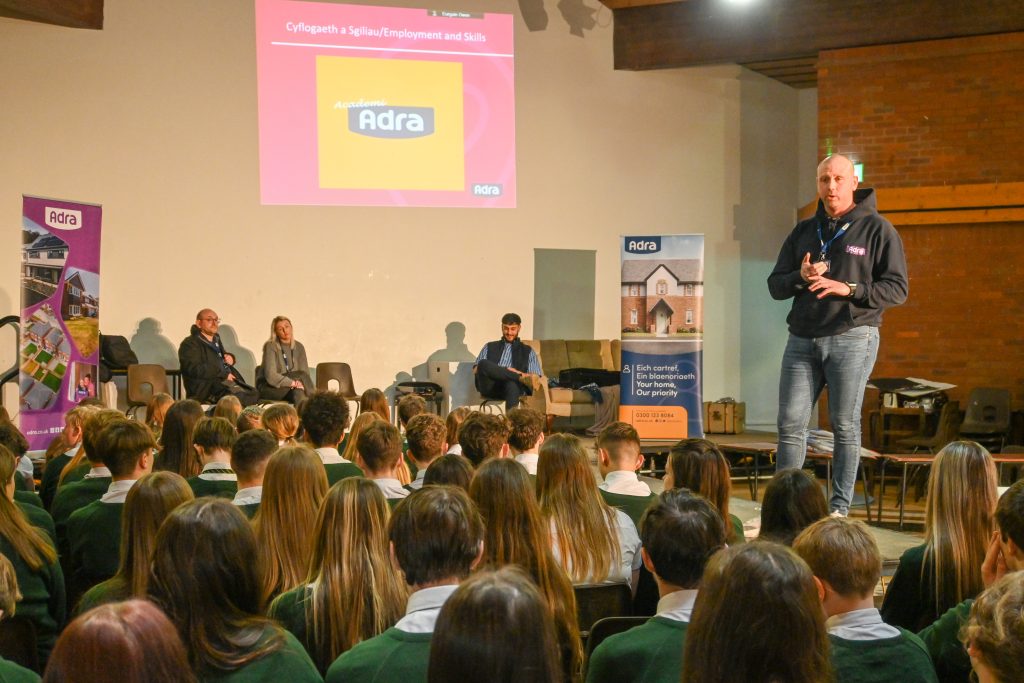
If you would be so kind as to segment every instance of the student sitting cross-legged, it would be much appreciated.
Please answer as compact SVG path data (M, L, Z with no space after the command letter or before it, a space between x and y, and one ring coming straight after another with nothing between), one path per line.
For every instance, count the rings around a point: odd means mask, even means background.
M707 500L684 489L674 489L661 494L646 512L641 522L642 555L645 565L655 578L660 596L656 615L645 624L607 638L593 651L587 672L587 683L674 683L680 680L683 649L688 625L704 569L711 556L725 546L726 530L718 511Z
M397 501L409 495L409 491L399 480L397 472L401 466L402 454L402 439L398 429L391 424L380 421L375 421L359 434L356 445L357 450L356 463L365 472L365 477L374 481L380 488L389 501Z
M435 460L443 455L447 449L447 443L445 442L446 430L444 422L439 416L431 413L422 413L411 418L406 426L407 446L407 456L412 462L416 469L416 478L406 487L413 491L422 488L427 469Z
M430 644L436 621L443 605L478 562L482 554L483 525L480 515L467 494L460 489L446 486L426 486L411 494L397 506L389 523L389 534L392 561L397 564L411 590L405 614L395 625L380 635L361 642L340 656L329 668L326 679L329 683L426 683Z
M123 419L114 421L102 430L97 441L97 447L111 473L112 482L101 498L74 512L68 520L67 530L70 552L69 565L71 576L69 580L75 595L113 576L118 569L121 532L121 520L125 500L129 491L141 477L151 471L155 444L149 429L141 423Z
M597 438L598 458L598 468L604 480L598 487L600 494L608 504L624 511L637 524L650 503L656 498L647 484L640 480L636 472L643 464L644 458L640 450L640 442L637 430L627 423L615 422L602 429Z
M268 431L261 429L254 429L241 434L232 447L230 459L231 469L236 473L238 489L232 502L241 509L248 518L252 519L259 509L262 499L264 475L269 459L278 448L277 440Z
M881 576L882 558L872 535L862 522L831 516L812 524L795 539L793 549L808 565L813 573L827 618L832 662L836 683L885 683L891 681L906 683L935 683L936 675L924 644L913 633L884 623L873 601L874 590Z
M193 434L193 446L202 464L202 473L188 479L188 484L193 490L195 497L212 496L233 499L237 491L237 476L230 466L230 453L237 436L234 426L227 420L221 417L207 418L203 417L197 422Z
M337 392L319 391L313 393L300 405L300 419L307 439L320 458L325 468L329 486L349 477L360 477L364 474L355 464L341 456L338 449L347 428L349 419L349 410L348 401Z

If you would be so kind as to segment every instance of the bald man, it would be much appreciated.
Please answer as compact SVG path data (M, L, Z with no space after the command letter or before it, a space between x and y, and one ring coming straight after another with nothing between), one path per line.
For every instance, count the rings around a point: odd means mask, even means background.
M214 403L228 393L235 395L244 407L253 404L258 400L258 393L255 388L247 384L233 365L234 357L225 351L218 332L220 320L216 312L210 309L202 309L197 315L195 323L191 328L189 337L182 341L178 350L180 368L188 398L204 403Z
M784 243L767 284L774 300L794 299L788 318L789 336L782 362L779 397L777 469L801 467L805 460L808 423L814 405L824 387L829 389L829 415L835 436L831 508L833 514L847 516L851 503L860 453L862 400L865 386L876 359L883 310L904 303L909 292L903 244L891 223L878 213L873 189L859 189L852 161L842 155L832 155L817 166L818 207L814 216L797 224Z

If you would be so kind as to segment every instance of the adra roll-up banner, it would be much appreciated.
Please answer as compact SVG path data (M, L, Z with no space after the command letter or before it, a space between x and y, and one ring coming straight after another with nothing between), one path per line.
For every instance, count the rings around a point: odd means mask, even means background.
M633 424L642 439L677 439L702 436L702 383L704 235L668 235L664 236L625 236L621 248L621 310L622 358L620 420Z
M99 333L99 280L101 209L99 205L23 196L21 292L22 305L20 350L19 405L20 427L33 450L44 450L55 435L62 431L64 413L84 398L96 396L98 391Z

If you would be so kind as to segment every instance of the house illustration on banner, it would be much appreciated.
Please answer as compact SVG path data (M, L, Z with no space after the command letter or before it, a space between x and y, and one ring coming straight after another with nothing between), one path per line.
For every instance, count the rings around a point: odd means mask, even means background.
M64 283L65 291L61 307L62 316L65 320L74 317L83 317L96 318L98 314L98 298L87 291L80 271L74 271L69 274Z
M622 261L621 324L623 333L644 333L662 336L681 334L699 334L703 332L703 286L701 261L697 259L630 259Z

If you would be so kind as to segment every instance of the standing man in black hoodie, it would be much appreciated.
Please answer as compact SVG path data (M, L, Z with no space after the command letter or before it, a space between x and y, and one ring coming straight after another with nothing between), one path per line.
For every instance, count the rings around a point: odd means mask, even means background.
M883 310L904 303L909 290L903 245L893 225L878 213L873 189L860 190L851 160L838 154L825 158L817 168L818 205L815 217L799 222L784 243L767 284L774 300L794 299L787 321L790 332L782 363L778 420L779 443L777 469L801 467L806 455L807 426L812 409L825 385L829 387L829 416L835 435L833 476L830 508L835 515L847 516L853 494L861 444L861 411L864 389L876 359Z
M230 393L236 396L244 407L258 402L258 391L247 384L233 365L234 357L225 351L218 332L220 319L212 309L203 309L198 314L189 336L179 345L178 354L182 377L188 397L203 403L214 403L223 396Z

